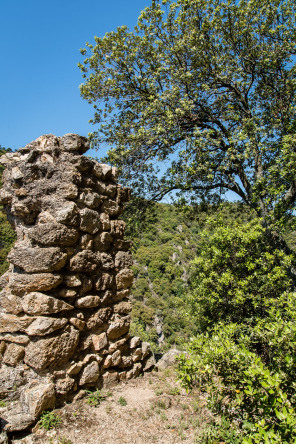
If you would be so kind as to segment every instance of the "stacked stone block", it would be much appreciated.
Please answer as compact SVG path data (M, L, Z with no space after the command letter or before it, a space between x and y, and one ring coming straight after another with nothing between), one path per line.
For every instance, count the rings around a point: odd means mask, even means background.
M83 155L89 147L87 139L74 134L68 134L62 137L50 135L42 136L17 152L3 155L0 162L6 166L3 176L3 187L0 192L0 200L17 235L17 242L9 254L10 270L1 278L0 311L0 398L14 400L19 404L13 406L14 413L7 426L11 430L21 429L33 422L43 409L54 406L56 398L61 400L82 388L101 387L134 377L153 366L153 357L148 343L141 343L140 339L129 335L131 304L129 300L130 289L133 281L131 247L130 242L124 239L125 222L118 219L129 196L129 190L117 184L117 172L115 168L102 164ZM39 400L38 408L28 402L36 396ZM27 421L14 418L18 410Z

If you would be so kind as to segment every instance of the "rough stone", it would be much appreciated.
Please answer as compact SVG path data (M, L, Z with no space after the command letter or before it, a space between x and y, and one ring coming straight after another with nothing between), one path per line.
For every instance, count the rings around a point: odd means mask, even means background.
M126 251L132 248L133 243L132 242L132 241L125 240L121 239L115 239L113 242L113 247L117 250L121 250Z
M106 251L110 249L110 246L113 240L113 238L109 232L103 232L95 236L94 241L94 247L96 251Z
M58 202L51 202L49 205L49 210L52 215L58 223L74 226L77 226L79 223L79 214L77 205L73 202L71 202L63 201L62 203L57 201Z
M120 220L113 220L110 222L111 228L111 235L116 238L120 238L121 239L124 235L124 233L126 225L124 221Z
M137 347L140 343L141 342L140 338L135 336L136 337L132 337L130 340L130 348L133 349Z
M0 306L7 312L13 314L18 314L23 312L22 303L22 302L21 298L15 295L11 294L6 291L2 291L0 294Z
M118 268L127 268L133 265L133 261L131 252L128 252L120 251L116 254L115 259L115 267Z
M99 329L104 325L108 326L107 325L108 322L112 313L110 307L105 307L107 308L102 308L100 309L90 316L87 322L87 328L90 330L95 330Z
M0 333L12 333L20 331L21 332L25 332L25 331L34 320L35 319L34 317L24 316L18 316L10 314L0 313Z
M80 293L81 295L89 292L92 288L92 282L90 278L88 276L84 275L82 278L82 284L80 288Z
M64 253L62 253L60 249L56 247L45 248L41 248L21 247L16 246L14 249L12 249L8 256L8 260L15 265L21 268L29 273L42 272L48 272L60 270L65 264L68 256Z
M109 200L105 200L101 207L101 209L112 217L117 216L121 214L123 210L118 204L116 201Z
M156 365L157 369L162 370L163 370L169 367L169 366L173 366L176 362L177 357L181 355L183 353L179 350L175 349L171 349L166 353L165 353L157 363Z
M22 295L27 292L38 291L45 291L50 290L56 287L62 281L62 277L58 274L45 273L33 274L29 274L11 273L9 276L9 287L12 293L18 295Z
M75 307L80 308L92 308L96 307L100 305L100 298L99 296L95 296L90 295L79 298L75 302Z
M130 301L123 301L114 305L114 313L121 314L125 315L130 313L132 309L132 305Z
M118 273L116 277L116 281L117 289L124 289L129 288L132 286L133 282L133 274L132 270L128 269L123 269Z
M103 270L107 270L105 271L112 270L114 267L114 262L112 257L110 254L103 252L98 252L97 255L100 265L100 268Z
M62 140L64 150L69 151L77 151L81 154L85 153L88 150L90 146L88 139L84 137L74 134L70 133L65 135L61 138Z
M79 385L81 386L87 384L93 383L97 381L100 375L99 369L99 365L97 361L93 361L85 367L82 371L82 373L79 380Z
M25 413L21 410L22 406L20 405L18 410L20 411L11 410L4 415L7 422L5 426L5 431L10 432L15 432L25 430L35 422L35 417L29 413Z
M154 355L152 353L151 357L150 355L146 361L143 366L143 370L144 372L152 370L155 366L156 362Z
M43 411L48 410L54 408L55 404L55 388L54 384L50 382L41 384L33 382L30 386L23 391L21 395L21 404L28 406L29 413L36 419L40 416Z
M82 368L84 364L82 361L81 362L75 363L67 370L67 374L70 376L74 376L78 374Z
M66 286L71 287L76 287L81 285L82 283L82 282L78 275L65 275L64 278L64 282Z
M51 246L59 245L62 246L69 246L74 245L77 241L79 234L77 230L73 228L68 228L62 224L54 223L45 223L36 225L32 228L27 231L28 237L35 242L42 245Z
M59 296L63 298L72 298L76 296L77 294L78 293L74 290L65 288L62 288L59 292Z
M121 318L116 321L112 322L109 326L107 331L107 335L109 339L114 339L118 338L123 335L129 331L130 322L130 318Z
M2 341L10 342L23 345L27 345L29 343L30 339L28 336L19 334L13 334L7 333L9 334L0 334L0 341L4 340ZM1 353L1 349L0 351Z
M77 186L71 183L63 183L58 186L57 191L60 197L62 196L63 198L68 199L76 199L78 195L79 191Z
M130 336L127 335L122 338L114 342L110 342L109 349L108 348L108 353L112 353L117 350L122 348L125 344Z
M93 167L93 171L94 173L97 178L106 180L107 179L112 175L112 167L108 165L95 162Z
M131 379L137 377L140 373L142 369L142 364L138 362L139 363L135 363L133 367L130 371L127 371L126 375L126 379Z
M122 356L121 367L129 367L133 364L132 357L130 356Z
M142 348L143 358L144 358L150 354L151 352L151 347L149 343L147 342L142 342Z
M91 251L85 250L76 254L70 261L70 270L76 272L86 272L90 273L96 271L99 265L99 263L98 256L94 253Z
M80 228L81 230L91 234L95 234L97 232L102 229L102 226L99 215L96 211L86 208L82 210L80 210Z
M97 209L100 205L102 201L102 200L99 194L91 191L90 190L86 190L81 193L79 197L79 201L85 204L85 205L91 209Z
M38 292L33 292L28 294L22 299L22 303L23 311L28 314L37 315L51 314L73 309L73 306L51 296Z
M96 183L96 187L98 190L100 194L110 197L114 197L116 193L117 189L116 185L114 184L107 184L101 181L97 181ZM105 201L106 203L106 200Z
M99 351L104 348L108 345L108 341L106 333L105 332L98 335L93 335L92 338L93 346L96 351Z
M111 387L117 384L119 380L119 376L118 372L105 372L107 373L103 374L103 386L107 388L110 387Z
M96 279L95 284L95 288L99 291L103 291L109 289L113 289L114 287L115 281L114 276L108 273L103 273Z
M80 248L83 250L92 250L93 248L94 241L92 240L94 239L93 235L89 234L83 234L80 239Z
M85 321L82 320L77 318L70 318L69 322L75 327L79 329L78 330L82 331L84 328L86 324Z
M55 331L60 329L66 325L68 321L66 318L61 318L41 317L42 316L35 318L28 328L25 329L25 332L30 336L42 336L47 335L54 332Z
M25 353L24 362L37 370L43 370L49 367L56 368L66 363L72 356L78 344L79 338L79 332L73 327L68 326L61 332L56 335L46 338L37 339L34 341L30 342L26 348Z
M111 224L109 215L108 214L103 212L104 213L100 213L100 221L102 225L102 230L104 231L108 231L110 228L110 224Z
M142 359L143 355L142 348L139 348L135 349L132 356L133 362L136 362Z
M18 362L20 362L22 359L24 355L24 351L25 351L24 347L20 345L12 343L11 343L7 345L3 358L4 363L12 366L16 366Z

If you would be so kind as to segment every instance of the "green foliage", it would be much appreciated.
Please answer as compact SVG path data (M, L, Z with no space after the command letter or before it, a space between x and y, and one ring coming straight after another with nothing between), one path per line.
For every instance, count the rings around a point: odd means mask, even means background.
M135 262L133 268L135 279L132 291L133 305L131 331L133 335L138 336L143 340L151 343L154 352L164 351L175 344L181 346L184 340L188 340L198 330L199 326L195 312L187 295L188 289L189 264L201 250L200 245L203 240L201 236L209 216L216 217L218 208L210 205L196 206L177 206L162 204L156 204L154 210L154 218L143 227L140 235L139 231L131 234L134 245L133 250L133 255ZM229 203L218 209L225 223L230 223L234 220L238 223L244 224L251 220L254 216L245 205L237 203ZM156 330L156 325L161 325L164 336L162 343Z
M133 267L135 280L132 292L133 303L131 333L140 336L142 340L150 342L155 353L168 348L174 344L180 344L185 338L189 338L192 333L193 321L185 307L186 300L185 295L187 284L186 279L189 263L194 257L198 235L192 235L190 225L192 221L196 221L197 216L192 212L191 217L186 213L178 212L173 205L157 204L155 208L154 219L143 228L140 235L134 232L132 239L134 244L133 256L135 263ZM165 342L159 344L159 338L156 329L156 322L161 324Z
M126 406L127 404L127 402L125 398L124 397L120 397L118 400L118 403L122 406Z
M234 222L225 227L220 217L215 221L211 218L206 230L201 233L201 247L200 256L193 261L190 302L199 324L199 334L188 343L188 355L180 358L179 367L180 379L185 387L199 386L200 390L207 393L208 407L216 414L224 416L231 426L231 433L240 433L232 442L252 443L257 442L274 442L291 443L296 441L296 398L295 394L296 362L296 293L288 293L292 283L288 275L291 262L291 257L265 243L264 229L256 219L241 226ZM217 433L222 433L219 427Z
M220 321L227 322L245 322L254 323L256 319L264 317L269 307L273 305L278 296L290 287L292 282L287 271L291 266L293 256L286 255L283 251L275 249L266 242L265 230L256 218L245 224L240 224L234 221L225 225L222 217L218 215L208 220L207 227L200 235L200 239L197 256L192 262L191 269L191 282L192 292L189 298L190 305L199 325L202 330Z
M212 422L204 427L202 431L194 442L202 444L218 444L225 443L238 444L242 442L242 436L240 431L226 418L222 414L221 418L213 418Z
M42 414L39 421L39 426L47 431L56 427L63 422L62 421L62 420L58 414L57 414L53 411L46 411L42 413Z
M86 402L90 405L94 407L96 407L98 406L110 396L111 396L111 393L110 392L106 392L106 393L101 390L98 389L94 391L87 390L86 392L87 392Z
M159 199L172 190L181 190L186 200L188 195L208 202L220 200L226 190L230 190L270 223L281 225L292 213L296 199L295 178L296 165L295 110L295 80L296 16L294 0L152 0L150 5L140 15L137 26L131 32L124 25L102 37L95 37L94 45L87 43L87 48L80 51L86 60L79 64L84 79L80 94L96 109L92 122L99 128L91 134L92 144L98 146L105 142L111 147L107 160L120 168L122 181L132 185L137 194Z

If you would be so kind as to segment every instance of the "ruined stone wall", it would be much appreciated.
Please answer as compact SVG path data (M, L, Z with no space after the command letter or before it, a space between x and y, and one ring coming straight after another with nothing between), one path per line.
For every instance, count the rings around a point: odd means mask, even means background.
M0 311L0 399L8 400L8 408L1 415L8 423L7 430L24 429L36 419L42 410L54 406L55 400L67 397L82 388L101 387L137 376L140 372L151 368L153 360L149 345L129 336L131 305L128 298L133 279L130 242L123 239L125 223L118 219L129 196L129 190L116 184L116 169L99 163L83 155L89 146L86 138L71 134L60 137L50 135L42 136L17 152L3 155L0 162L7 167L3 175L3 187L0 193L0 200L17 234L17 242L9 254L10 270L1 278Z

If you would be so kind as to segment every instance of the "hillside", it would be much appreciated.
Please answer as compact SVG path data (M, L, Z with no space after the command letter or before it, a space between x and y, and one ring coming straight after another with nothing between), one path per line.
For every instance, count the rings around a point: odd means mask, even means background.
M190 337L196 330L195 323L189 312L186 301L186 295L189 290L189 273L190 261L198 254L199 242L199 234L203 227L207 216L217 213L217 208L211 207L188 208L182 211L172 205L164 204L157 204L154 220L142 228L141 234L133 237L134 246L133 250L135 282L132 291L133 308L132 313L132 331L143 339L149 341L153 346L155 352L164 351L174 345L180 345ZM246 208L237 203L230 203L224 206L223 212L226 218L232 218L243 221L248 219L250 215Z

